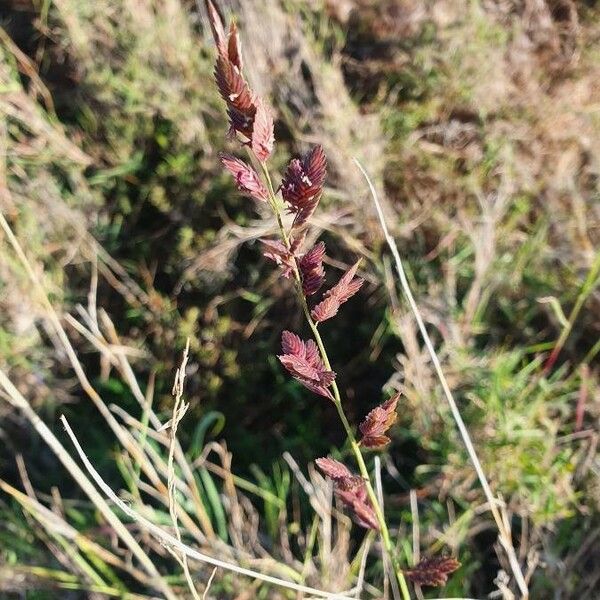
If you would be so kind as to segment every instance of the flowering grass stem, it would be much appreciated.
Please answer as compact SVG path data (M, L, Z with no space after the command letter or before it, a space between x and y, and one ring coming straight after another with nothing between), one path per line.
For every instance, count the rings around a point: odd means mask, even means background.
M361 450L344 410L338 385L334 379L331 385L334 404L356 460L361 476L364 480L368 496L376 516L385 551L389 557L404 600L410 600L410 593L403 573L396 556L383 511L377 497ZM332 370L328 354L317 326L311 315L307 301L302 289L302 277L295 260L292 268L297 296L320 353L324 365L327 370ZM281 238L288 251L291 246L289 237L285 229L270 175L265 163L261 161L260 165L266 181L269 194L269 203L276 218Z

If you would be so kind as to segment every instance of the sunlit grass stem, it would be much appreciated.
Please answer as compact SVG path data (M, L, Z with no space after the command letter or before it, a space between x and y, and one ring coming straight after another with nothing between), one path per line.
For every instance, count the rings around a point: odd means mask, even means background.
M334 398L334 404L355 458L361 475L365 482L366 489L377 519L384 548L391 561L396 578L401 589L404 600L410 600L410 594L407 583L394 551L394 546L391 539L383 511L377 497L361 450L344 410L338 385L334 379L331 385ZM328 371L332 371L331 363L328 354L317 325L311 315L307 301L302 288L302 278L298 266L294 259L293 266L294 281L297 297L320 352L325 367ZM281 212L267 166L261 162L261 166L267 185L270 197L269 202L276 218L282 240L288 250L291 246L289 236L283 224Z

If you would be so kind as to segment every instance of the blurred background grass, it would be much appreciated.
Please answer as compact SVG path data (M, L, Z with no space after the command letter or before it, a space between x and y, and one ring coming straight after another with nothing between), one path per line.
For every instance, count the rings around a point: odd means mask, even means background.
M493 487L504 496L534 598L596 598L600 583L598 453L599 248L600 204L600 9L593 0L436 1L294 0L229 1L223 4L238 18L251 86L270 100L276 112L277 164L319 141L331 161L327 193L316 220L333 261L330 272L362 254L367 285L325 334L354 423L392 389L403 391L399 423L384 461L386 504L408 560L411 555L410 489L417 492L422 547L456 551L464 565L443 593L481 597L502 586L492 523L481 510L483 499L414 324L394 286L383 242L364 184L350 159L357 155L379 183L412 284ZM344 441L333 410L284 376L275 359L281 329L302 327L288 288L263 260L256 239L273 230L220 170L216 153L224 147L224 112L212 81L213 52L202 9L188 0L11 0L0 11L0 204L57 310L77 315L77 303L87 305L91 284L98 304L110 315L139 381L152 382L154 410L168 419L173 375L187 336L192 342L186 392L192 408L178 431L184 447L201 448L203 441L225 440L237 474L293 504L298 485L281 456L288 451L303 468ZM85 438L97 469L119 481L114 438L76 383L42 305L6 243L0 255L0 356L2 367L39 414L61 436L56 417L63 411ZM62 563L13 495L0 494L0 591L35 598L67 597L59 570L81 597L91 594L90 574L75 563ZM77 530L110 543L104 524L19 412L0 400L1 478L21 490L24 467L43 504L62 509ZM131 390L82 335L68 328L85 369L104 400L141 417ZM284 520L272 504L257 502L262 542L285 563L278 535L283 526L292 537L309 528L304 498L300 514L291 509ZM544 371L544 362L565 327L569 334L554 366ZM210 518L225 540L230 534L215 501ZM234 597L235 584L225 578L215 586L215 597ZM222 481L202 482L219 497ZM137 583L123 581L126 590L143 592Z

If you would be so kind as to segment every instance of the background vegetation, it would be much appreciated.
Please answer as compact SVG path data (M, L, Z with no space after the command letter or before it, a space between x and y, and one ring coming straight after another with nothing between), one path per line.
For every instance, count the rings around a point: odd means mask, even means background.
M238 18L251 85L274 105L280 162L321 142L330 160L328 190L317 220L337 268L362 255L367 284L326 335L354 423L393 389L403 393L393 442L382 461L386 504L404 562L411 563L417 511L422 552L452 551L463 563L442 594L482 598L496 590L508 597L491 519L415 325L395 287L385 246L364 183L350 159L358 155L378 183L414 290L494 490L504 498L533 598L596 598L600 583L598 450L600 315L600 9L593 0L432 1L370 0L232 0L224 4ZM262 257L256 240L274 229L221 171L216 153L226 145L224 110L211 79L214 54L202 8L187 0L12 0L0 13L0 205L60 318L92 385L105 402L145 422L126 363L164 423L172 410L171 386L187 337L191 345L185 392L191 406L177 433L192 463L212 441L223 461L197 474L203 504L218 538L231 546L281 565L300 565L304 580L322 589L345 589L362 536L342 522L327 554L324 530L314 544L306 482L297 473L309 470L313 486L327 486L309 465L344 440L332 407L286 378L275 358L282 329L302 326L290 293ZM150 593L134 575L125 573L99 550L72 545L70 534L93 540L128 563L105 523L30 424L5 398L0 400L0 593L42 598ZM128 464L111 431L76 379L46 306L4 235L0 257L0 366L33 408L67 446L58 416L65 413L102 476L135 496L140 466ZM211 591L215 598L278 597L283 592L217 573ZM138 534L176 590L185 595L185 585L167 551ZM233 514L230 469L244 491L240 506L261 521L251 533ZM95 325L108 346L97 345L65 318L69 314L93 331L95 306L107 313ZM63 529L47 525L42 506L61 519ZM203 585L212 572L199 566L194 570ZM378 563L368 560L367 572L377 574Z

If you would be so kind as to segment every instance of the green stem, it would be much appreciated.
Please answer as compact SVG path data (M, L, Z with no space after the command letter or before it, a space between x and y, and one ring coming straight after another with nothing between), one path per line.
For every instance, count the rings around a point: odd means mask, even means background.
M571 332L578 315L586 301L598 283L600 272L600 250L596 255L591 267L577 297L576 301L562 330L552 352L544 365L543 374L545 377L550 372L555 363Z
M396 557L384 514L372 484L371 479L362 452L349 422L344 411L338 386L335 379L330 386L333 392L335 406L353 452L361 475L365 482L368 496L375 512L385 550L392 564L404 600L410 600L410 595L404 575ZM294 260L293 271L297 296L309 326L319 349L325 368L330 371L332 370L329 358L318 328L310 313L307 301L302 289L302 279L298 266ZM265 163L260 162L266 180L270 197L270 205L275 215L282 240L289 251L291 245L284 227L271 179Z

